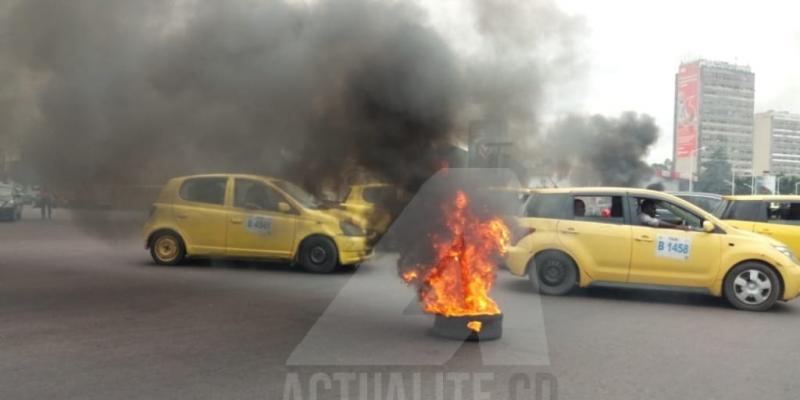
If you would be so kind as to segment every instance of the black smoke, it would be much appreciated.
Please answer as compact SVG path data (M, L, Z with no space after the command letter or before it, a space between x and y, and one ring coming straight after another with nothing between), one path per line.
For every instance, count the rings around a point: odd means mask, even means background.
M643 161L649 149L658 140L658 129L652 117L631 112L626 112L616 118L606 117L599 115L589 116L571 115L560 120L549 130L544 141L547 145L540 148L541 152L540 156L541 168L562 178L567 178L572 185L579 186L593 185L602 186L637 186L651 176L653 170Z
M477 52L455 52L453 44L431 25L425 12L410 1L348 0L308 2L277 0L176 1L158 0L3 0L0 9L0 71L12 71L13 78L0 81L26 82L25 87L14 92L21 104L32 104L30 124L16 129L25 142L24 156L41 180L56 186L76 187L85 184L158 184L170 176L211 171L242 171L280 175L298 181L311 189L341 184L358 170L384 180L413 187L441 165L440 156L455 139L462 139L473 120L502 120L524 137L532 133L543 91L552 71L563 71L573 64L572 41L579 25L545 0L523 4L509 1L473 2L471 9L477 16Z

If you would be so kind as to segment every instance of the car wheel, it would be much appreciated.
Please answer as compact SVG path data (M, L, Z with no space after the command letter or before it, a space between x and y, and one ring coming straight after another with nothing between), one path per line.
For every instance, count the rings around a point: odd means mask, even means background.
M577 267L570 257L562 253L554 251L548 251L535 256L533 269L529 271L529 277L534 285L540 293L548 295L564 295L569 293L574 287L577 281Z
M306 239L302 244L299 255L299 264L306 270L315 273L330 273L336 268L338 259L336 246L330 239L317 236Z
M754 262L746 262L732 269L727 275L724 282L725 297L736 308L749 311L763 311L769 309L775 304L782 289L780 280L775 271L765 265Z
M156 235L152 240L150 247L151 256L156 263L160 265L176 265L183 261L185 257L185 247L182 240L177 234L170 232L164 232Z

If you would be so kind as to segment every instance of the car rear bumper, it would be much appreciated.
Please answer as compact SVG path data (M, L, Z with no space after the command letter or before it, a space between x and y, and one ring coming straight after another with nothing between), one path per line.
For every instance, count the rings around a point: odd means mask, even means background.
M529 261L532 255L531 251L523 247L509 246L506 251L505 261L505 265L512 274L519 276L524 276L526 273L526 269Z

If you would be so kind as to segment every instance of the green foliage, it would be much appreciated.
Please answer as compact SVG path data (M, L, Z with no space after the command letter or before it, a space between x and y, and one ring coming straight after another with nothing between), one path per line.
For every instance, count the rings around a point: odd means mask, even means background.
M800 176L789 176L780 175L778 178L778 184L779 188L778 193L783 194L798 194L795 189L800 189Z
M702 164L698 175L698 179L694 187L694 191L722 194L730 194L731 188L732 168L730 164L727 160L727 154L724 147L719 147L713 152L710 160ZM737 192L738 190L738 180L737 178Z

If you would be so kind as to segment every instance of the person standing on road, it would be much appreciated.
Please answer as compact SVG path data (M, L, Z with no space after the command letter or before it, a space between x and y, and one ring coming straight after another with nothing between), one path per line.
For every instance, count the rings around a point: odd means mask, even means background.
M52 193L43 185L39 192L39 198L38 200L41 211L41 219L44 220L46 216L48 219L52 220L52 212L53 200Z

